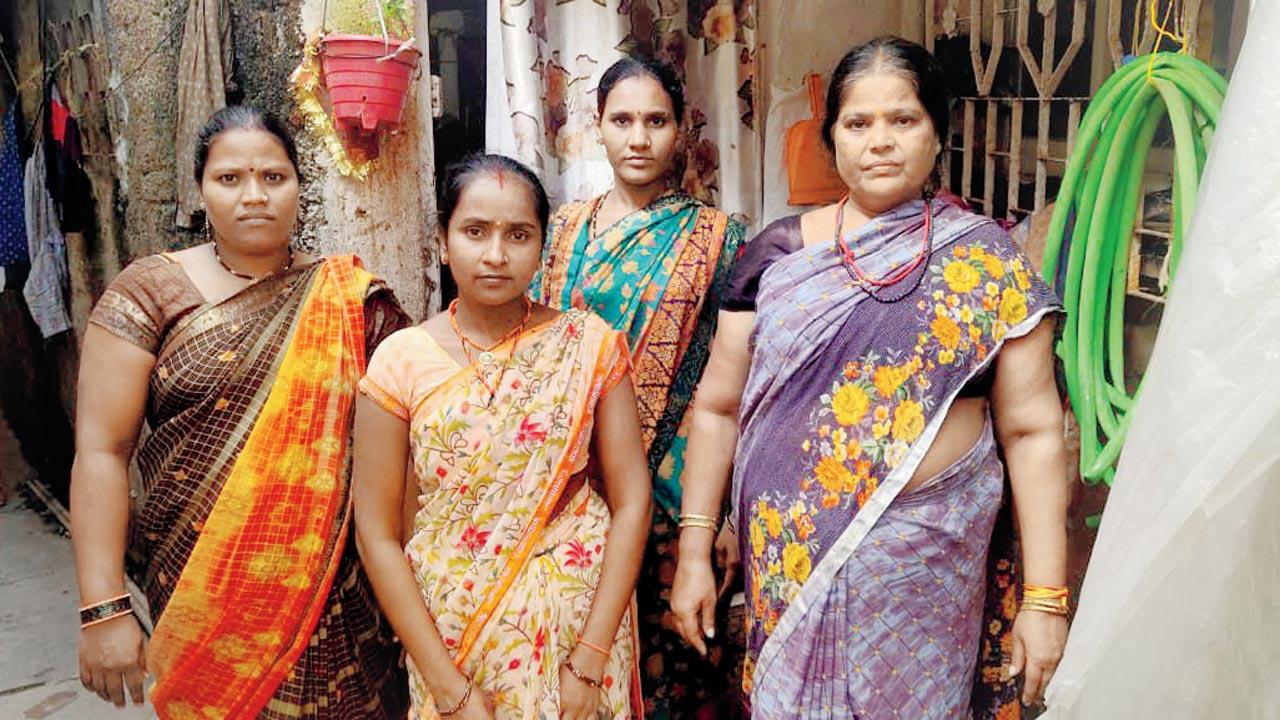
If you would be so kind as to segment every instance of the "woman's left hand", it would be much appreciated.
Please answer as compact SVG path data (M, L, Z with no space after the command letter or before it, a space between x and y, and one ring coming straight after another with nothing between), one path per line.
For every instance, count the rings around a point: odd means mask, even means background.
M601 699L601 690L591 686L574 676L564 664L560 669L560 720L591 720L595 718ZM576 652L570 655L575 668L581 673L593 679L603 679L604 664L602 659L587 659L586 653Z
M1062 656L1068 633L1068 623L1065 617L1042 612L1027 610L1019 612L1012 628L1013 642L1010 676L1015 677L1025 671L1022 701L1025 706L1040 702Z

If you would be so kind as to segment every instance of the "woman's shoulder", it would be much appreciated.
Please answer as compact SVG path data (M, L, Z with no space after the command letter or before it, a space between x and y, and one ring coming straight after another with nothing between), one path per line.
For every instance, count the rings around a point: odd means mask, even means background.
M559 331L575 337L599 338L605 336L621 335L622 331L616 329L609 322L593 311L589 309L573 307L562 312L552 321Z
M722 308L731 311L754 311L756 297L759 291L760 281L766 270L781 258L802 249L804 245L800 230L800 215L792 215L775 220L740 247L738 259L729 282L729 286L722 303Z
M589 207L592 199L576 201L569 201L556 208L552 213L547 223L544 251L549 251L554 244L564 241L580 224L589 212Z
M154 310L162 314L182 311L191 306L203 303L203 298L178 258L190 250L150 255L133 260L120 271L107 287L107 293L123 296L145 307L154 306Z
M790 215L772 221L744 244L740 262L755 265L766 265L780 257L802 249L804 245L801 229L801 215Z
M555 209L551 216L551 221L570 219L576 217L586 210L595 198L587 198L589 199L567 201L563 203Z
M573 223L587 213L594 198L582 200L567 201L556 208L551 214L548 224L549 231Z
M751 243L762 241L780 246L803 245L801 234L801 214L794 214L775 219L753 236Z
M180 251L176 253L162 253L144 256L133 260L124 267L117 275L112 284L123 284L145 282L150 279L161 277L167 278L182 272L181 264L178 259L179 254L186 251Z
M177 260L169 254L158 254L139 258L130 263L113 279L95 305L88 321L154 354L159 348L161 341L168 329L182 315L203 304L205 300Z
M961 224L966 227L959 242L970 247L978 247L985 251L1003 256L1023 254L1022 248L1013 239L1003 224L990 216L975 212L965 207L955 207L944 210L948 222Z
M387 354L413 354L425 351L429 352L440 347L439 342L435 340L428 327L432 320L428 320L423 322L407 326L396 330L388 335L378 348L378 352L383 352Z

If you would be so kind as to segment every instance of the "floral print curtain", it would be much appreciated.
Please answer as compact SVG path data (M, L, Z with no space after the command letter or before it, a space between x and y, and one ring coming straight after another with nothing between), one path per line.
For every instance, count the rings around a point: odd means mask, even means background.
M612 173L596 131L596 89L602 72L627 53L651 54L671 64L683 76L686 92L684 155L676 170L680 184L688 193L751 224L759 218L761 170L755 99L756 63L756 0L488 0L488 72L486 138L488 149L515 157L537 169L556 203L584 199L605 191L612 184Z

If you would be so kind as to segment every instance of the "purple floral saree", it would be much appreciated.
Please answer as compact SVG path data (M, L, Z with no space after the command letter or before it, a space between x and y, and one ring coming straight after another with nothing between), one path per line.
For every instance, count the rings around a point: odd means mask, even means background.
M744 687L751 696L753 718L968 718L982 632L989 544L1004 490L1004 475L989 422L977 444L949 468L905 495L902 491L927 453L954 399L989 368L1005 341L1027 334L1059 303L995 221L935 200L932 252L923 270L878 293L901 301L879 302L856 284L830 242L795 250L773 262L759 279L751 370L743 400L734 483L734 517L742 540L749 622ZM879 278L916 256L922 237L924 202L916 200L877 217L847 238L861 268Z

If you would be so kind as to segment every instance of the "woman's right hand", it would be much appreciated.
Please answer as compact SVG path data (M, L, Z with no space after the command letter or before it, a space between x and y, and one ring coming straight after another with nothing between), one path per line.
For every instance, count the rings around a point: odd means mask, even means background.
M437 712L454 708L467 692L468 687L472 681L455 669L451 678L446 682L434 687L429 686L435 701ZM479 686L471 686L471 691L466 703L454 713L443 717L460 720L495 720L495 712L492 700Z
M740 553L737 534L729 523L725 523L717 536L714 547L716 563L724 575L716 595L718 599L723 597L728 591L732 589L741 565Z
M474 688L471 696L461 710L451 717L461 720L495 720L495 712L492 700L487 694L478 688Z
M688 558L680 557L670 597L670 606L676 618L676 628L686 642L704 656L708 653L704 638L714 637L717 590L714 573L709 557Z
M93 691L103 699L124 708L126 686L135 706L144 703L145 656L146 642L145 636L137 620L131 613L81 629L79 645L80 677L85 688Z

